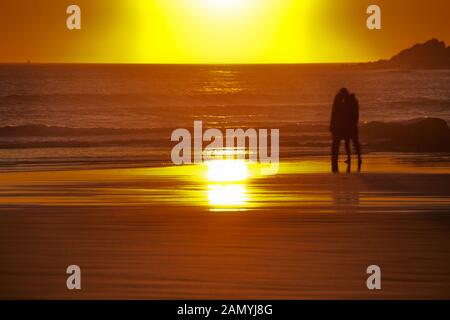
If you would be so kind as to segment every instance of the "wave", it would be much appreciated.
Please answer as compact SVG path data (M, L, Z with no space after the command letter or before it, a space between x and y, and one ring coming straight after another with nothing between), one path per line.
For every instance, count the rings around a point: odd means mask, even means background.
M370 122L361 127L361 135L363 139L370 142L372 150L385 151L403 151L426 152L450 152L450 128L448 124L445 120L437 118L417 118L412 120L393 122Z
M390 101L390 104L396 105L415 106L419 106L422 108L430 107L435 106L439 107L440 106L449 107L450 105L450 99L446 98L440 98L418 97L409 97L411 98Z
M108 109L121 108L125 106L134 110L140 110L143 106L147 107L188 107L192 108L207 107L265 107L269 108L278 107L288 107L292 106L306 108L311 107L315 108L327 106L329 103L320 99L313 101L309 101L297 93L269 93L261 91L253 92L228 92L222 88L218 88L208 91L207 89L190 92L142 93L144 92L126 93L53 93L31 94L14 94L0 95L0 107L7 107L12 105L22 107L26 107L32 105L39 105L43 104L56 107L62 105L69 106L73 111L77 111L77 108L84 108L90 106L94 106L98 109Z
M131 146L150 148L161 148L170 144L160 139L156 140L144 139L121 139L119 140L89 141L83 140L67 140L45 141L0 141L0 149L24 149L47 148L85 148L108 147L133 147Z
M166 148L170 150L172 143L169 138L174 128L165 127L159 128L82 128L50 126L39 124L0 127L0 149L74 148L121 147ZM360 129L362 141L367 145L369 150L385 151L396 150L403 151L408 150L450 152L450 128L445 120L437 118L417 118L405 121L389 122L371 122L361 124ZM229 121L224 128L280 128L280 147L311 147L322 148L328 145L330 138L326 124L302 123L295 123L271 126L267 123L250 123L233 126ZM186 128L192 133L192 121ZM204 129L210 128L212 124L205 124Z
M81 136L97 136L120 135L129 134L148 133L160 131L160 128L143 128L145 129L137 128L128 129L120 128L80 128L56 126L50 126L39 124L29 124L25 125L0 127L0 137L58 137Z
M176 127L131 128L109 128L105 127L89 128L84 128L57 126L50 126L42 124L25 124L27 125L9 126L0 127L0 138L4 138L15 137L19 138L32 137L63 137L102 136L119 136L137 134L170 134ZM247 120L245 124L228 119L223 123L217 123L217 121L203 121L204 129L215 127L238 128L278 128L286 133L307 132L317 132L324 131L326 127L325 124L308 122L302 123L296 123L278 124L274 127L274 123ZM193 121L183 123L188 125L184 126L180 123L178 127L185 127L189 129L193 127Z

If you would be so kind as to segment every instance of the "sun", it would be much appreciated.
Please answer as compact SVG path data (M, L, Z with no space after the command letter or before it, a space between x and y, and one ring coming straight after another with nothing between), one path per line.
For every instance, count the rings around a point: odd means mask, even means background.
M216 9L225 9L236 8L240 7L241 8L247 4L249 0L203 0L201 1L205 3L205 5L212 7Z
M327 51L314 52L311 41L318 41L313 35L314 29L312 25L313 14L324 0L136 0L130 1L134 8L136 25L138 23L137 33L133 36L136 59L146 63L152 60L168 63L205 64L259 63L286 62L296 62L298 57L312 53L315 62L319 54ZM122 50L122 46L118 43L118 47Z

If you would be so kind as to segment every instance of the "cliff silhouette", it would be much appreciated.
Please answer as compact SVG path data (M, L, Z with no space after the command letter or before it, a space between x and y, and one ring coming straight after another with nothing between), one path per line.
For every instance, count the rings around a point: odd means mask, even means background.
M412 47L402 51L388 60L380 60L376 62L371 62L364 65L371 68L382 69L450 69L450 46L447 48L445 42L436 39L432 39L422 44L417 44Z

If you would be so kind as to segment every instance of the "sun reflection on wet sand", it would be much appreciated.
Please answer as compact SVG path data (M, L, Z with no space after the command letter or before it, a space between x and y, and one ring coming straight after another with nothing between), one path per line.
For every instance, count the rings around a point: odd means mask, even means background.
M329 158L315 158L308 161L294 161L282 162L276 175L267 175L264 169L267 165L239 160L220 160L216 163L212 164L138 168L118 168L82 170L64 167L58 170L3 172L0 181L0 206L89 206L181 206L205 209L211 211L227 211L268 210L272 208L320 208L320 212L335 212L348 207L372 208L388 201L392 207L403 206L414 202L414 209L419 201L425 205L444 206L448 203L448 198L441 197L444 190L439 183L433 182L432 187L438 190L434 192L422 186L430 181L445 179L450 172L448 162L431 162L426 166L419 166L414 162L401 161L381 156L367 156L362 174L342 174L338 176L330 175ZM400 198L399 190L404 193L406 189L415 191L407 199ZM347 197L352 201L346 204Z
M231 184L225 185L208 185L208 194L209 204L214 207L222 207L231 206L229 207L243 206L247 203L248 199L248 194L247 189L245 185Z
M208 169L206 179L208 183L207 189L208 199L208 203L211 207L211 211L245 211L245 208L249 199L246 182L250 177L248 165L245 161L237 160L217 160L205 163Z

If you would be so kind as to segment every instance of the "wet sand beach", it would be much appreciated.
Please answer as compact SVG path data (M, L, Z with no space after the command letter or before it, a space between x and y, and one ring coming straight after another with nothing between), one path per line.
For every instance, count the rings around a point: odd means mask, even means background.
M36 168L1 172L0 185L0 298L125 299L198 299L202 298L223 299L317 299L381 299L450 298L450 168L447 162L425 161L426 157L367 155L363 173L331 175L327 157L294 160L282 163L277 175L261 175L256 168L249 167L249 176L238 181L210 181L207 166L84 169L69 167ZM66 287L66 267L74 263L82 268L82 291L69 291ZM366 268L374 263L382 268L382 291L369 291L366 287Z

